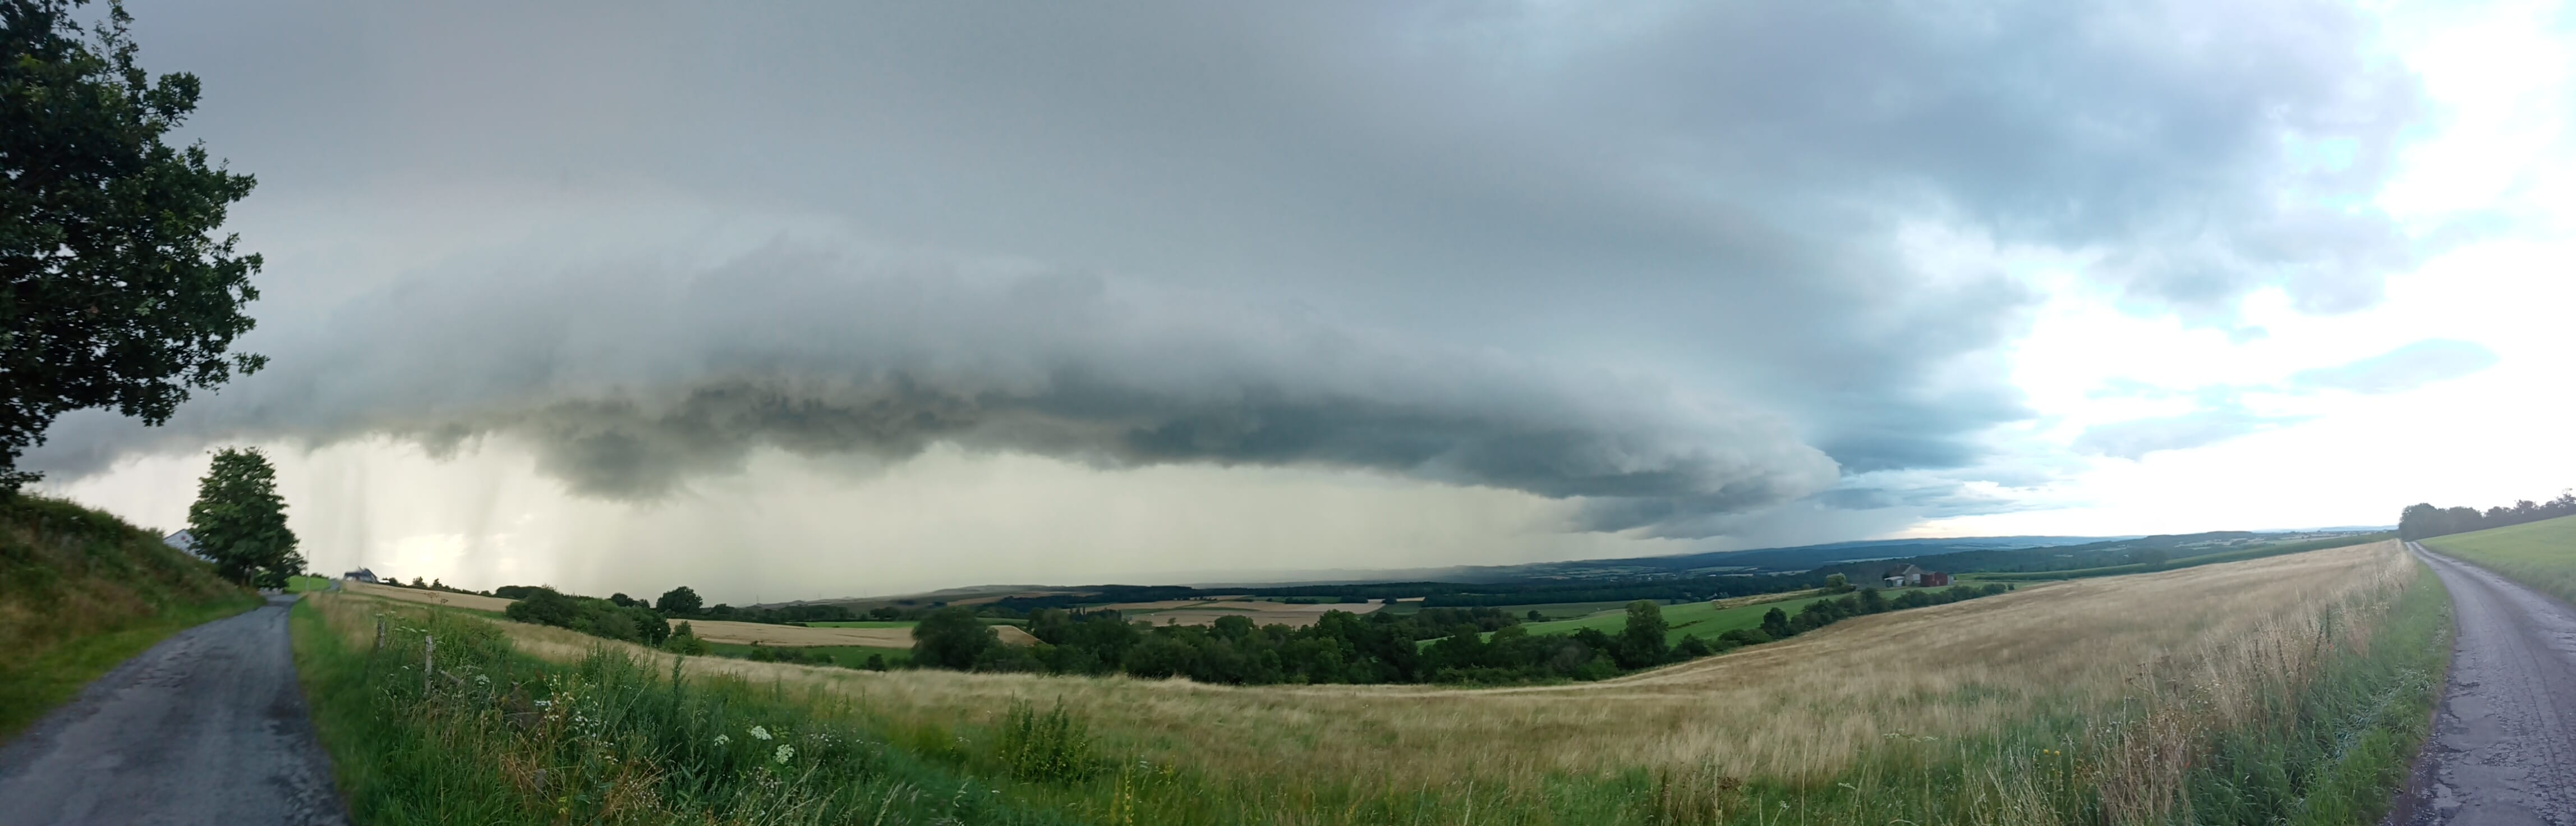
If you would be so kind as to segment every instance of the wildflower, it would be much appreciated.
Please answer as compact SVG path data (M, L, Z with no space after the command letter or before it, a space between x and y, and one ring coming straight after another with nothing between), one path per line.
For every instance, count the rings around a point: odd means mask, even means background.
M760 740L767 741L773 739L771 734L762 726L754 726L749 730L749 734L755 738Z
M793 756L795 751L792 745L782 744L776 747L773 757L774 762L782 765L788 762Z
M724 734L719 734L714 739L713 744L720 747L729 744L730 740L729 736Z

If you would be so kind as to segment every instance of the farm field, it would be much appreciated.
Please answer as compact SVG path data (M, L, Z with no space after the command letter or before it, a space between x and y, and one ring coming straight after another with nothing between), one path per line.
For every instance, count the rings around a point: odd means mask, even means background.
M836 646L795 647L799 653L809 655L822 655L830 658L835 666L854 669L861 668L871 655L880 656L889 667L902 667L910 662L911 649L902 647ZM709 643L710 650L717 654L734 657L750 657L756 648L748 644L725 643Z
M1122 612L1128 619L1156 624L1211 625L1220 617L1241 616L1249 619L1257 626L1276 624L1298 627L1312 625L1326 612L1339 610L1355 614L1367 614L1384 607L1382 603L1292 603L1248 600L1177 600L1149 603L1129 603L1104 606Z
M2425 539L2420 542L2428 548L2487 568L2576 604L2576 517L2558 518Z
M758 644L786 647L852 646L909 649L913 643L910 623L897 623L883 627L830 627L796 626L714 620L670 620L673 628L686 621L697 637L711 643ZM1033 644L1037 639L1016 626L994 625L1003 643L1017 645Z
M1712 640L1729 630L1759 627L1763 615L1775 608L1793 615L1803 607L1826 597L1810 596L1763 602L1722 604L1710 602L1693 602L1662 606L1663 616L1668 624L1667 642L1677 643L1687 636L1695 635L1705 640ZM1621 607L1574 619L1522 624L1529 634L1562 634L1588 628L1612 635L1620 634L1626 621L1624 602Z
M506 610L514 600L477 595L396 587L370 583L342 581L342 589L347 592L431 605L438 605L497 614Z
M1986 582L2040 582L2176 570L2205 565L2241 561L2316 550L2365 544L2393 539L2393 532L2368 535L2288 542L2278 542L2174 559L2155 565L2137 563L2055 571L2031 572L1979 572L1960 575L1963 580Z
M285 589L287 593L300 593L327 590L331 587L332 580L324 577L299 575L288 577Z
M1849 620L1785 641L1602 682L1474 690L1412 686L1225 687L1180 681L918 671L878 673L703 658L681 665L710 691L744 690L811 708L817 732L858 721L869 740L912 749L895 763L977 772L995 807L969 822L1053 822L1014 807L1044 803L1073 821L1157 823L1445 823L1472 809L1478 823L1998 823L2340 823L2372 820L2420 739L2448 644L2444 593L2394 542L2157 573L2079 580L1975 600ZM1049 784L1019 783L996 743L1009 743L1005 717L1024 703L1058 711L1088 732L1080 745L1102 768ZM596 673L627 673L638 698L670 694L650 681L676 668L669 655L551 628L496 623L515 650ZM364 601L323 594L315 606L346 636L363 631Z

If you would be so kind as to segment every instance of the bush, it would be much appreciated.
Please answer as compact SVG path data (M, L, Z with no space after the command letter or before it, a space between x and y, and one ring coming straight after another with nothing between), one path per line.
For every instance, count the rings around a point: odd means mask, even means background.
M913 652L914 659L927 665L959 670L971 669L987 650L1000 645L997 633L978 618L970 607L948 607L929 613L913 630L915 641Z

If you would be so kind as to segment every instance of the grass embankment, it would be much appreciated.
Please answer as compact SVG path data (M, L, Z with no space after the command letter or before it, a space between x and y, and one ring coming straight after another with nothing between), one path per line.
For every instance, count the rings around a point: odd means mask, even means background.
M216 578L211 566L163 543L159 537L105 513L59 500L24 495L0 505L0 650L8 653L0 659L0 739L10 738L106 671L181 629L259 605L257 595Z
M2559 518L2426 539L2420 543L2431 549L2476 564L2567 601L2576 604L2576 516Z
M2045 572L1981 572L1962 575L1963 580L1991 582L2021 582L2066 580L2186 569L2205 565L2244 561L2288 554L2383 542L2396 537L2392 532L2272 544L2170 560L2162 563L2139 563Z
M454 820L482 822L648 819L597 816L618 799L728 816L753 812L732 801L796 802L787 820L871 821L875 805L910 807L881 821L921 823L942 815L927 799L988 800L967 822L1039 822L1049 810L1083 822L1138 823L1823 823L2338 823L2384 803L2421 734L2446 647L2445 596L2391 543L2117 579L2090 579L1954 604L1857 618L1779 643L1595 684L1472 690L1401 686L1225 687L1174 681L910 671L881 674L729 660L690 659L685 689L668 685L668 655L517 624L489 638L491 666L440 682L455 699L417 702L416 641L394 640L375 674L355 673L377 609L424 615L424 609L325 595L337 637L307 618L298 639L337 638L339 672L318 672L313 694L346 715L324 728L344 762L397 765L353 781L359 806L390 810L462 794ZM752 721L854 744L844 765L809 770L865 793L843 794L786 777L754 791L743 756L702 744ZM1026 701L1088 725L1085 748L1045 751L1069 771L1027 769L1032 717L1005 712ZM560 696L603 733L570 746L529 715L533 700ZM526 707L472 679L479 674L529 692ZM559 766L542 779L519 767Z

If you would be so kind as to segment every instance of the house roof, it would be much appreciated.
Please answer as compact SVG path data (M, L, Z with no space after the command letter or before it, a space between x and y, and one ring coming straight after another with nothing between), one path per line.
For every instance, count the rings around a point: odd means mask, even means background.
M1887 577L1908 576L1921 574L1925 572L1917 566L1910 564L1897 568L1890 568L1884 576Z

